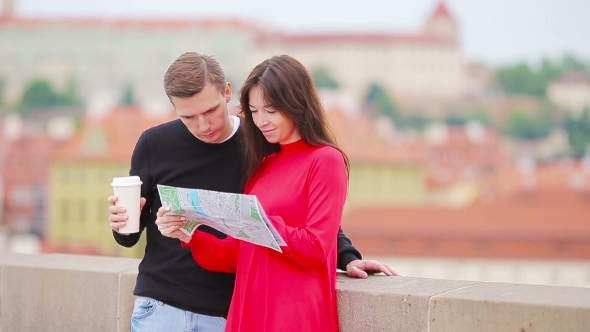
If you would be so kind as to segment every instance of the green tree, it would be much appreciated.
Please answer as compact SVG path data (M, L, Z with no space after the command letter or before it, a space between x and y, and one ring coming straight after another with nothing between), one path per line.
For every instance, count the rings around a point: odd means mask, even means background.
M136 101L134 92L133 88L131 84L127 84L124 89L122 98L121 99L121 104L126 105L132 105L136 104Z
M399 113L397 107L392 99L382 87L376 84L372 84L366 97L365 102L368 108L373 115L382 115L390 117L391 119L395 121L399 120Z
M420 115L414 114L412 115L400 115L396 122L396 126L401 127L408 128L412 128L419 131L422 132L431 121L429 118Z
M563 69L556 65L548 59L543 59L543 60L539 69L538 72L535 73L537 78L541 83L546 84L550 83L550 81L558 77L563 73Z
M561 70L565 72L580 72L588 74L586 75L590 74L589 70L590 66L578 59L573 56L568 54L563 59L561 63Z
M586 149L590 146L590 108L586 107L578 118L575 118L568 113L565 118L564 123L564 127L568 134L570 146L575 157L581 157L586 153Z
M566 55L560 62L555 63L547 59L544 59L538 69L531 68L528 64L524 63L506 67L497 68L497 75L501 86L504 92L508 94L522 94L542 97L546 95L546 89L550 82L564 73L573 72L584 73L590 77L590 65L570 55Z
M486 126L490 126L490 120L484 108L478 108L464 115L457 113L451 113L447 115L442 119L445 124L456 126L462 126L471 121L479 121L482 125Z
M68 82L65 90L60 99L60 103L62 106L75 107L81 106L81 102L77 92L77 83L75 78L71 77Z
M503 91L509 94L521 94L537 96L541 96L545 95L546 84L540 81L539 78L533 70L526 64L517 64L519 65L509 67L501 68L497 71L498 78Z
M463 115L462 115L455 113L451 113L447 115L446 115L443 120L446 124L456 126L461 126L465 124L469 121L469 118Z
M535 118L532 117L522 110L518 109L511 110L509 117L508 126L506 130L507 134L513 137L530 140L540 139L548 135L553 125L551 119L548 114L541 114Z
M338 89L339 85L337 81L332 77L327 69L323 67L319 67L310 72L315 85L319 88L330 89Z
M4 101L4 92L6 85L6 80L2 77L0 77L0 107L4 106L5 102Z
M469 120L474 120L479 122L483 125L485 126L489 126L491 125L491 121L487 112L484 108L481 107L476 109L468 116Z
M60 105L62 100L62 96L54 91L48 80L39 78L32 81L28 87L24 91L21 102L20 107L23 110L34 108L52 108Z

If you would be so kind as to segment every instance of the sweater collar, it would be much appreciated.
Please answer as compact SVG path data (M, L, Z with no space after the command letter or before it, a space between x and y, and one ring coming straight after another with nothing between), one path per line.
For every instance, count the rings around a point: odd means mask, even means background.
M281 151L282 153L287 154L295 154L299 152L305 151L311 147L305 140L301 139L298 140L292 143L286 144L282 144L280 145Z

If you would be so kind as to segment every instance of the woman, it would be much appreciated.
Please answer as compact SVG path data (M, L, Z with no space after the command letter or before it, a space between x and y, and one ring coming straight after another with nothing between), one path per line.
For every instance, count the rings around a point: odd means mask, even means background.
M232 238L222 239L197 230L191 238L179 232L162 231L164 235L180 238L191 250L196 261L206 269L219 272L236 273L236 283L225 331L339 331L336 301L336 240L346 196L348 177L348 161L343 152L337 147L310 75L301 63L288 55L274 57L259 64L248 77L240 93L240 102L244 120L244 152L247 180L245 193L257 196L274 226L288 245L279 252ZM157 223L162 226L176 222L180 228L179 218L163 216L167 209L160 208Z

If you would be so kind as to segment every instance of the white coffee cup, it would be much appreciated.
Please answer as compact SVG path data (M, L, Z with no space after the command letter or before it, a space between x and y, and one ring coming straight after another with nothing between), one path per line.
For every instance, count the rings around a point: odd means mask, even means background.
M112 186L114 195L119 197L115 205L125 207L128 218L125 226L119 228L118 233L125 234L138 233L140 229L140 206L141 188L142 182L138 176L130 176L126 177L117 177L113 178Z

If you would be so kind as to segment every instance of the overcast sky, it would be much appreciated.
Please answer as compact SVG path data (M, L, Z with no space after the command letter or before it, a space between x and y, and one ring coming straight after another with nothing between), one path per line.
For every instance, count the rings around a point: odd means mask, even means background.
M222 0L218 1L182 0L102 0L98 1L64 0L15 0L17 14L24 16L49 16L56 17L70 16L109 17L239 17L265 24L288 32L345 31L383 31L398 32L411 31L419 27L435 7L437 0L298 0L292 1L270 0ZM464 52L470 59L491 64L504 64L517 62L522 60L534 63L543 57L559 58L566 53L570 53L590 62L590 0L446 0L448 7L458 20L461 30L460 38Z

